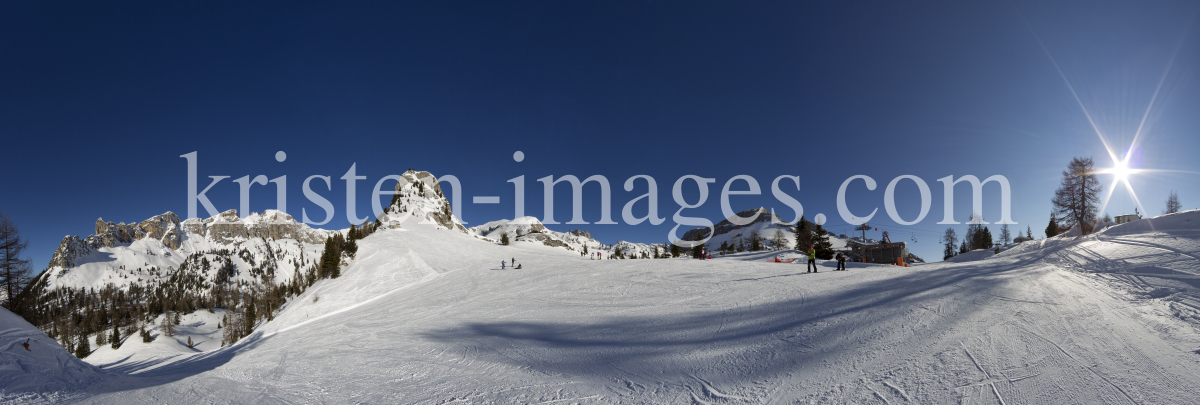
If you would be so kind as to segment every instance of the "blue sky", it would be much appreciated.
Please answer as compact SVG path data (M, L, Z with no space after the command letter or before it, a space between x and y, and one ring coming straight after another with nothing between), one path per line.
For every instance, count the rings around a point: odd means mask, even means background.
M664 242L672 225L671 185L684 174L715 178L706 205L683 214L721 220L719 192L726 180L741 173L757 178L764 195L731 198L735 211L765 205L788 219L794 214L770 195L770 182L779 175L801 176L800 191L784 188L804 205L805 215L826 214L834 231L849 232L836 213L836 190L849 176L871 175L880 185L872 192L857 182L849 188L848 205L856 213L879 209L871 224L909 241L914 252L933 261L941 258L942 177L1006 175L1012 185L1013 219L1041 238L1060 173L1073 156L1092 156L1102 168L1112 163L1084 110L1111 145L1123 154L1139 131L1139 167L1163 170L1130 179L1147 212L1159 213L1169 191L1176 189L1186 209L1197 208L1200 174L1200 40L1195 2L1108 3L1082 2L972 2L847 4L646 2L442 2L357 4L305 3L7 3L0 7L0 121L5 179L0 205L28 237L36 271L42 269L64 234L92 234L95 219L133 223L166 211L187 212L187 152L199 152L199 176L288 176L289 214L325 215L300 192L305 177L322 174L335 180L331 190L318 189L338 210L326 228L346 228L345 183L338 179L353 165L366 180L357 183L358 215L370 213L370 189L379 178L412 168L456 176L463 182L463 217L470 225L513 216L511 177L526 175L526 214L542 217L540 177L606 175L613 187L612 217L645 190L623 191L625 178L643 173L657 179L661 225L556 225L552 229L584 228L602 241ZM930 185L933 199L929 213L919 225L897 226L884 211L884 187L901 175L915 175ZM895 195L900 216L910 222L921 208L916 186L905 180ZM228 179L207 194L219 210L238 208L237 186ZM274 186L253 188L251 210L275 209ZM962 221L971 214L969 186L959 185L953 215ZM600 218L597 188L592 184L583 194L586 221ZM998 186L985 187L984 217L999 218ZM1121 188L1107 211L1114 214L1133 212L1133 199ZM556 218L570 218L567 187L559 186ZM470 196L501 196L499 205L472 205ZM520 164L511 157L518 149L526 154ZM287 161L275 162L276 151L286 151Z

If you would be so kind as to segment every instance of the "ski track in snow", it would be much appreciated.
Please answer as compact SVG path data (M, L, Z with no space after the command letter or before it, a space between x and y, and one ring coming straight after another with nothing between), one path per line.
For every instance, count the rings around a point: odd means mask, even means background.
M767 263L774 252L743 254L711 260L586 260L573 252L530 244L502 247L450 231L419 228L378 233L360 243L360 256L339 279L320 282L282 309L276 319L234 346L144 365L115 366L110 369L139 371L135 376L110 372L72 390L0 393L0 402L171 403L672 403L729 404L756 403L943 403L1004 404L1041 403L1191 403L1200 391L1200 319L1188 318L1197 296L1186 281L1200 274L1200 232L1181 230L1035 241L980 260L900 268L851 262L848 272L805 273L800 265ZM515 257L526 268L500 270L496 261Z

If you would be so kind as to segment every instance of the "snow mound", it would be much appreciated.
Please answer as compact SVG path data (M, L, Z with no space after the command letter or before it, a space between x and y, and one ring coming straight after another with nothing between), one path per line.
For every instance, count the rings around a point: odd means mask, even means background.
M1100 233L1109 236L1120 236L1143 233L1176 231L1187 230L1196 230L1200 229L1200 210L1191 210L1150 218L1146 218L1103 229Z
M989 258L995 255L995 251L991 249L978 249L965 253L963 253L949 259L945 260L945 262L957 263L970 262L982 260Z

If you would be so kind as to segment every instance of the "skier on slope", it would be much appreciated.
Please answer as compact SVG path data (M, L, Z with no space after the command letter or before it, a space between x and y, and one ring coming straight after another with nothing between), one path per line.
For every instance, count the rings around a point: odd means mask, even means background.
M846 271L846 260L847 260L846 256L843 252L839 252L836 257L837 261L837 268L834 270L839 270Z
M505 265L507 264L507 261L503 261L503 259L501 263L502 269L502 270L505 269Z
M812 273L818 272L815 259L815 249L810 245L807 251L808 260L808 264L806 265L806 269L811 269L806 272L814 272Z

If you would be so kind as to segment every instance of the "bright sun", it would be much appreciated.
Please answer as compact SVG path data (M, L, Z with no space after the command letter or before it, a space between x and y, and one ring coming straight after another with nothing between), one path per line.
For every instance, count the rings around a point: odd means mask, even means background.
M1130 175L1135 171L1129 168L1125 162L1121 162L1116 164L1113 168L1109 169L1109 173L1113 174L1117 180L1127 180Z

